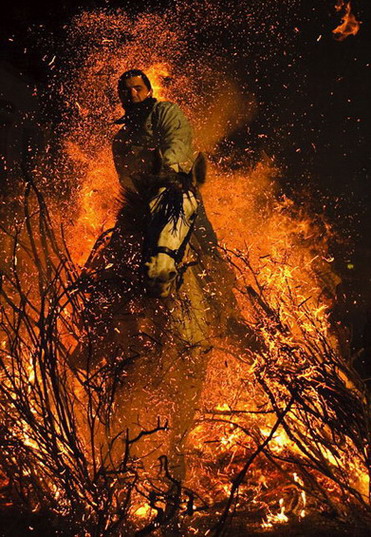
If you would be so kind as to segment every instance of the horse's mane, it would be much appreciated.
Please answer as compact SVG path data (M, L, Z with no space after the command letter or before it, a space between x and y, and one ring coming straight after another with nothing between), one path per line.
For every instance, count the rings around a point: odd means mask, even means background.
M173 172L172 171L165 174L140 176L134 177L133 181L137 189L136 191L126 188L122 189L119 201L121 202L122 206L118 216L119 221L125 220L125 224L131 223L135 225L138 231L138 223L144 224L145 218L149 217L149 202L155 198L155 211L153 219L153 223L163 226L171 222L175 228L179 218L184 218L183 199L184 194L194 193L194 187L192 184L192 179L188 174Z
M175 183L171 183L155 196L155 211L153 217L153 223L155 227L162 225L163 226L171 222L174 230L179 219L180 218L184 218L183 200L184 190Z

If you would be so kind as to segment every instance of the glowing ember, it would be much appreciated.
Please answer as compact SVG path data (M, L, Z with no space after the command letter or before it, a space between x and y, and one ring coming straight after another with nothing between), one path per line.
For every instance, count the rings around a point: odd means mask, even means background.
M140 507L135 510L134 515L140 518L149 518L155 512L151 507L149 504L146 504Z
M262 522L262 527L266 529L268 528L272 528L276 522L277 523L280 524L287 523L289 519L288 518L285 514L285 511L284 500L282 497L279 501L279 505L280 509L278 513L277 514L273 514L273 513L269 511L266 516L266 520Z
M341 24L335 28L332 32L334 34L334 38L339 41L342 41L351 35L356 35L360 28L360 23L352 12L351 9L351 1L347 2L344 0L338 0L338 1L335 7L336 11L341 12L342 14Z

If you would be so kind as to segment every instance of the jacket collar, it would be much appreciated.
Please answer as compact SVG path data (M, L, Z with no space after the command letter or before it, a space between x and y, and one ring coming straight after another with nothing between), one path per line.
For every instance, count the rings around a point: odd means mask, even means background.
M152 110L154 106L158 99L152 97L148 97L143 101L134 105L126 110L124 115L118 119L114 121L114 124L124 125L124 124L128 125L139 122L145 119Z

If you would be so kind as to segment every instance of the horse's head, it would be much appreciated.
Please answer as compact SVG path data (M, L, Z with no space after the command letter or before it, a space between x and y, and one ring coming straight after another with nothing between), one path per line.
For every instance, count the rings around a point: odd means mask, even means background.
M149 202L149 215L144 244L144 263L145 285L150 295L160 297L167 297L173 289L193 230L198 205L195 193L195 183L204 181L205 164L204 157L199 157L189 174L172 172L160 173L157 177L157 183L154 193Z

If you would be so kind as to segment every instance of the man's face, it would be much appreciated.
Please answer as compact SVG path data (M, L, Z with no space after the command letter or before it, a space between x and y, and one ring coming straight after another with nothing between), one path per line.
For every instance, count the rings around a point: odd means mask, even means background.
M122 103L124 108L144 101L147 97L151 97L153 92L148 89L141 76L135 76L125 80L123 86L119 90L119 97Z

